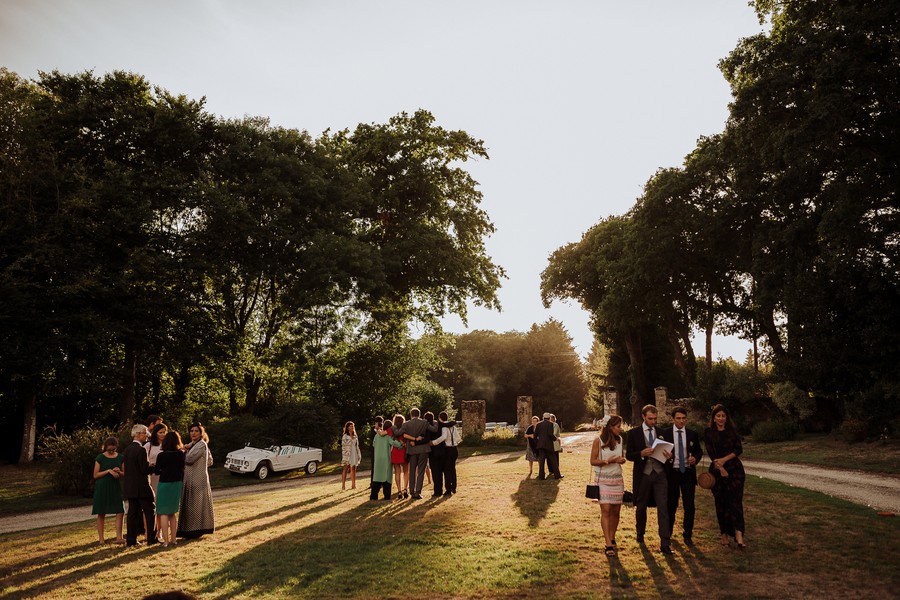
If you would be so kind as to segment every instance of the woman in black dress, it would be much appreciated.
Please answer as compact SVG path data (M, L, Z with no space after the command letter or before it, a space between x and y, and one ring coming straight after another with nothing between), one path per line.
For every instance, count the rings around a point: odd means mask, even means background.
M709 426L705 429L704 437L707 454L712 461L709 471L715 475L716 481L712 490L715 500L716 512L721 534L722 546L729 545L730 537L734 537L739 549L745 548L744 535L745 527L742 503L745 479L745 472L739 457L742 452L742 444L726 408L718 403L712 410L712 415Z

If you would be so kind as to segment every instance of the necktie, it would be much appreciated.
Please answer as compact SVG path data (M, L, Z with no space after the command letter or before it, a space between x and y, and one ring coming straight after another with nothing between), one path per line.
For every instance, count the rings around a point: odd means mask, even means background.
M652 428L648 428L648 430L649 446L652 447L654 440L653 430Z
M683 439L682 435L683 431L678 429L678 442L679 464L679 469L681 473L684 473L686 469L685 464L685 457Z

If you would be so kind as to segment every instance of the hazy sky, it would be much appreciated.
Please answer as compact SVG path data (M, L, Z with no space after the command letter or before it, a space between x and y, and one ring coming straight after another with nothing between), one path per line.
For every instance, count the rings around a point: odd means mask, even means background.
M544 310L539 297L540 274L554 249L576 240L602 217L627 212L656 168L680 165L699 137L723 130L730 92L716 65L742 38L763 30L746 0L429 1L297 0L0 0L0 64L26 78L35 77L39 70L94 71L98 76L115 69L139 72L155 85L195 98L206 97L208 110L223 116L266 115L274 124L306 130L315 136L326 129L351 128L361 122L384 122L401 111L430 110L444 128L462 129L485 142L491 160L466 163L484 193L484 206L498 230L487 244L489 255L509 273L500 292L502 312L471 309L470 329L525 330L552 317L562 321L583 356L592 346L587 313L575 304L558 303ZM729 337L716 340L714 353L743 359L749 344ZM457 318L444 321L448 331L466 331ZM694 346L702 353L702 338Z

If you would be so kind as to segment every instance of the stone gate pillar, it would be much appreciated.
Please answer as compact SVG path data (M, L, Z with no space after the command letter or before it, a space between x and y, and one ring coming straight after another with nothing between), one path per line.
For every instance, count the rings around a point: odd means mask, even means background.
M669 401L666 387L656 387L654 390L654 403L658 410L657 426L663 426L670 425L672 421L670 412Z
M463 436L467 436L477 431L481 434L484 434L486 423L486 400L471 400L461 402Z
M531 425L531 416L533 416L533 396L517 396L517 423L520 433L524 434L525 430Z
M618 394L616 388L612 386L608 386L603 393L603 417L610 416L619 415L618 404Z

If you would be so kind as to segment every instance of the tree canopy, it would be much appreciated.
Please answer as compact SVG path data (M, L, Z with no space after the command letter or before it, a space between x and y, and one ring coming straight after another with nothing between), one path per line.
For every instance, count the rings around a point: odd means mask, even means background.
M494 308L503 271L486 255L484 241L493 231L476 182L462 167L469 158L488 159L482 142L461 131L443 129L426 110L314 138L303 131L274 126L266 118L222 119L209 114L200 101L168 93L134 73L42 73L30 82L4 69L0 78L0 401L24 413L23 461L33 456L35 427L57 408L86 410L54 412L55 416L79 414L97 422L124 422L151 411L191 417L251 412L287 402L354 397L334 388L396 375L396 385L380 388L364 405L392 407L420 391L433 399L442 395L423 380L434 352L409 341L405 327L415 319L436 332L438 318L451 311L464 317L467 301ZM362 418L349 400L332 405L339 416ZM329 369L340 363L343 377L334 377ZM411 368L395 372L398 362L406 360Z
M627 216L607 218L586 233L582 240L555 252L541 280L544 299L577 298L592 314L595 331L608 346L617 340L628 347L633 391L640 402L645 360L635 348L634 331L648 323L667 334L678 371L689 386L697 384L688 335L693 330L738 333L750 339L761 338L776 378L841 406L858 404L866 418L878 421L898 414L900 391L894 366L900 356L900 213L898 199L900 100L900 21L890 3L789 1L756 3L761 16L772 20L770 31L742 40L720 66L734 94L724 132L701 140L681 167L662 169L649 180L642 195Z

